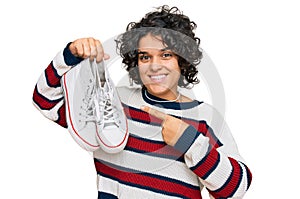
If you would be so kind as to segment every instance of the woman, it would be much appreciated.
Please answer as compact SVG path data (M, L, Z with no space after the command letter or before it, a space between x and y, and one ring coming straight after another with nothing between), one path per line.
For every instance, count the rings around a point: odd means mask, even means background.
M117 88L127 117L129 136L127 144L121 152L113 154L107 153L100 148L94 151L95 166L98 174L98 198L201 198L201 191L204 186L213 198L241 198L249 188L251 181L251 173L239 153L234 140L227 126L222 122L221 127L215 120L222 121L220 116L213 108L206 104L190 98L180 93L178 87L188 88L192 85L198 83L196 65L200 63L203 54L199 49L200 39L195 37L194 30L197 25L175 7L162 6L155 11L147 14L138 22L129 24L126 32L116 39L117 47L132 81L141 87L122 86ZM85 59L95 60L99 62L109 59L99 40L92 38L82 38L68 44L66 48L56 56L39 80L35 89L33 99L37 108L49 118L62 126L67 128L64 99L60 83L61 76ZM45 80L52 83L45 84Z

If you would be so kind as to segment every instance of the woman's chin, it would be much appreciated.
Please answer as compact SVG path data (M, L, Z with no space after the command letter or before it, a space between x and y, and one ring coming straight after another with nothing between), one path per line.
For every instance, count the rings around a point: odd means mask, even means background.
M147 86L146 87L148 92L152 94L152 95L159 96L157 97L162 96L167 94L172 90L169 88L164 85L149 85Z

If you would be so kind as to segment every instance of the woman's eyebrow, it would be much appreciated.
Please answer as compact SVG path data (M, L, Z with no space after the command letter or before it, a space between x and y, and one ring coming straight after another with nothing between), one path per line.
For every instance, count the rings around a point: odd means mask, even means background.
M167 48L160 49L160 51L172 51L170 48L166 47Z
M165 48L160 49L158 50L162 52L165 51L173 51L169 48L167 47ZM149 52L145 51L138 51L138 54L146 54Z

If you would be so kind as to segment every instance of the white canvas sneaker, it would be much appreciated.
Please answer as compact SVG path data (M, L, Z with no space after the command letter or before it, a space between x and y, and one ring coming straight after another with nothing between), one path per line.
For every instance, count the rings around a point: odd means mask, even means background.
M103 117L97 117L97 138L101 148L108 153L117 153L123 150L126 145L129 135L128 130L127 119L124 110L117 92L115 88L114 84L109 75L108 70L103 60L98 65L98 71L104 71L104 76L102 80L103 85L99 87L97 98L99 107L95 110L101 110L98 114ZM101 79L99 77L98 82ZM96 76L100 77L100 75Z
M94 151L99 148L99 145L96 134L97 129L95 120L96 109L95 102L97 102L97 94L95 72L94 63L87 59L86 59L62 76L62 84L64 92L66 109L66 118L68 126L68 130L74 139L80 146L86 150L90 151Z

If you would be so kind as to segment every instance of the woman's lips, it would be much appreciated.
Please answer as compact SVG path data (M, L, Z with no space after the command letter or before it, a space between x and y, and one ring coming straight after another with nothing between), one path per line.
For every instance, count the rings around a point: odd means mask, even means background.
M167 75L166 74L163 74L159 75L149 75L149 79L150 78L152 82L158 83L162 82L166 79Z

